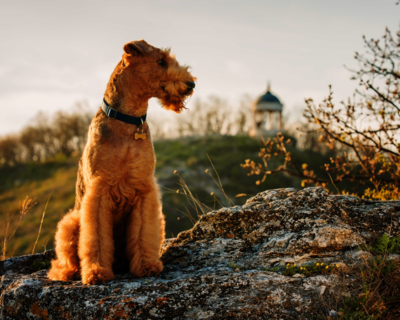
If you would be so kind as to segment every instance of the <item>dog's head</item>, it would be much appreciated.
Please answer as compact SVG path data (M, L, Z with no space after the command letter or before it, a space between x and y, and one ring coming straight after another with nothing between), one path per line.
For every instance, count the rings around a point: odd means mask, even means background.
M126 87L132 86L132 90L137 91L137 94L147 97L154 97L158 98L162 106L167 109L172 110L178 113L184 109L187 98L193 94L196 78L192 76L188 70L189 66L181 66L170 52L170 49L160 49L152 46L143 40L129 42L124 45L124 53L120 63L123 69L121 75L121 79Z

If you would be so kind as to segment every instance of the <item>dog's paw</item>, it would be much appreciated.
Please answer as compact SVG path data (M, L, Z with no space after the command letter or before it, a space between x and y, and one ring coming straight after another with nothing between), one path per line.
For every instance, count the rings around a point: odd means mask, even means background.
M63 265L57 260L53 260L51 263L51 268L48 273L48 279L56 281L69 281L73 279L78 275L79 275L79 269L77 268L69 268Z
M96 265L93 265L90 267L82 269L82 283L84 284L88 284L92 285L97 284L101 284L111 280L115 278L113 272L106 269L100 266Z
M141 277L156 276L160 273L161 273L163 269L163 265L161 261L157 260L149 260L147 261L143 261L141 265L136 267L135 269L131 268L130 272L134 275L138 277Z

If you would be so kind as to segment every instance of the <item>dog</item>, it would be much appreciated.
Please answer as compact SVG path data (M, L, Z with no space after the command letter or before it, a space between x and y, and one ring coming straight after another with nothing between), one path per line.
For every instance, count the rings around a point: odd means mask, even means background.
M165 221L162 211L160 191L154 173L156 160L146 117L149 98L156 97L164 108L179 113L184 109L187 98L192 95L196 79L190 74L188 66L181 66L168 49L159 49L142 40L125 43L123 56L111 76L105 92L102 106L94 117L89 127L87 143L80 160L76 185L76 198L74 208L67 213L58 224L55 239L55 249L57 258L51 262L51 268L48 274L49 279L67 281L80 276L83 284L97 284L112 280L115 273L128 271L136 277L141 277L158 275L164 268L160 258L160 249L165 236Z

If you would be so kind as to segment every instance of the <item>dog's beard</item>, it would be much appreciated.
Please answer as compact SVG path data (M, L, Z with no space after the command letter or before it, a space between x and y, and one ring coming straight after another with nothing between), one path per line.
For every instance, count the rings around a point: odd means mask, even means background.
M167 95L160 99L159 100L162 107L168 110L171 110L177 113L179 113L187 107L185 106L192 94L193 93L189 93L189 94L181 96L171 96Z

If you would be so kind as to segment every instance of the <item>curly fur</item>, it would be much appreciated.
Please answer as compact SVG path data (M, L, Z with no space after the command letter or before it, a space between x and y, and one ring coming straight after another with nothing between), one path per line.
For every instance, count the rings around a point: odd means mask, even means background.
M165 232L165 223L161 208L161 199L157 182L154 176L155 157L148 126L145 121L142 128L148 137L144 140L134 140L133 136L138 130L137 126L110 119L100 109L95 116L89 128L87 143L80 161L76 186L76 200L74 209L65 215L58 225L55 237L57 259L53 261L48 277L53 280L68 281L80 275L84 284L102 283L114 278L114 272L124 272L129 270L133 275L140 277L160 274L163 268L159 255ZM106 102L114 108L126 114L139 117L147 112L148 100L153 97L159 98L162 107L179 113L185 108L184 101L193 93L186 83L197 80L189 73L187 66L180 66L168 49L158 49L141 40L128 43L124 46L124 54L111 76L104 95Z

